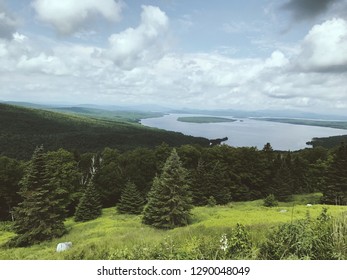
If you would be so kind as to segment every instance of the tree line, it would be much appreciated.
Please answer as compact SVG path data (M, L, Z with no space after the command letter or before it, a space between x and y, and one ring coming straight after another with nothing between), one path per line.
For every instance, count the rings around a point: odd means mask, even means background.
M320 147L293 152L284 152L274 151L268 142L261 151L255 148L236 148L224 145L207 148L196 145L186 145L173 149L165 143L153 149L139 148L122 153L118 149L105 148L101 153L73 153L63 149L45 152L42 146L36 149L30 161L25 162L0 156L0 212L2 220L15 219L15 232L19 235L15 241L16 245L23 246L65 234L63 223L66 217L74 216L76 221L85 221L100 216L102 208L116 206L120 213L138 214L143 213L143 223L167 229L188 224L190 220L189 212L192 207L212 204L226 204L232 201L251 200L264 198L272 194L278 201L288 201L293 194L307 193L319 191L323 193L322 202L328 204L347 204L347 148L343 144L337 148L329 151Z

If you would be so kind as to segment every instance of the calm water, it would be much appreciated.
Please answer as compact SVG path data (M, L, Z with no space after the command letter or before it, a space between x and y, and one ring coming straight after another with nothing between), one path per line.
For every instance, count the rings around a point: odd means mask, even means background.
M239 119L235 122L227 123L217 123L201 124L178 122L177 118L181 116L191 116L193 115L172 114L157 118L144 119L140 122L146 126L159 128L172 131L181 132L187 135L198 136L211 139L218 138L228 137L229 141L223 142L229 145L238 147L247 146L254 146L261 150L268 141L274 149L281 150L298 150L307 147L306 142L310 141L313 137L322 137L347 134L347 130L310 126L287 124L255 120L251 119Z

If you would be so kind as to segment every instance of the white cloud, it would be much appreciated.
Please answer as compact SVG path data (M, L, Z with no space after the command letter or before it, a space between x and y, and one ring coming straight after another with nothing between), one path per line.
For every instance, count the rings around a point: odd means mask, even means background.
M0 99L12 99L11 95L23 100L47 102L98 103L110 104L131 103L155 103L163 105L202 108L232 108L239 109L287 108L300 107L308 109L312 107L325 111L330 109L347 107L345 79L345 72L328 72L344 65L347 52L346 45L346 22L338 18L313 27L303 41L300 52L284 45L270 44L267 50L268 56L264 58L236 58L231 54L226 55L220 52L203 52L179 53L167 47L170 37L170 21L167 15L157 7L143 5L140 23L136 27L127 29L109 37L109 46L104 48L80 44L52 39L28 34L14 33L13 40L0 39Z
M17 65L19 69L25 70L31 73L34 72L42 72L46 74L58 75L62 75L70 73L66 65L58 58L54 56L50 56L44 53L40 53L38 56L29 58L25 55L21 56Z
M60 34L67 35L72 34L78 31L83 30L86 25L90 24L90 22L95 20L98 15L109 21L120 21L122 7L123 5L121 1L109 0L35 0L32 5L36 12L39 19L52 25Z
M129 28L120 33L111 35L109 38L110 49L105 52L105 56L111 59L117 66L127 69L131 69L140 63L147 62L162 56L166 46L166 37L168 29L169 20L165 13L157 7L149 6L142 6L141 22L137 28Z
M310 31L303 41L301 54L298 62L302 69L309 71L347 71L347 21L340 18L336 18L326 21L319 25L315 25Z

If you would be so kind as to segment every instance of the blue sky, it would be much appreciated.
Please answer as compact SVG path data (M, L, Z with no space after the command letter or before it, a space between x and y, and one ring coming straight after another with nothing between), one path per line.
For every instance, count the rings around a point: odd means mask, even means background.
M241 1L219 0L210 1L186 0L129 1L115 0L35 0L29 1L11 0L0 0L0 100L27 101L31 102L77 104L86 103L124 105L137 104L155 104L172 107L186 107L206 109L297 109L307 111L345 114L347 104L347 0L253 0Z

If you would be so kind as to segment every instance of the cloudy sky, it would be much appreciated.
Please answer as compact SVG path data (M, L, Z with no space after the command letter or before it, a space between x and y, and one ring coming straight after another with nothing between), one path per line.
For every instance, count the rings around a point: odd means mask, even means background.
M172 107L185 107L207 109L297 109L306 111L347 114L347 0L251 0L241 1L219 0L210 1L192 0L30 0L0 0L0 100L24 101L40 103L80 104L85 103L122 105L137 104L155 104Z

